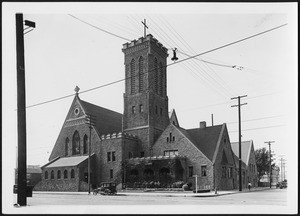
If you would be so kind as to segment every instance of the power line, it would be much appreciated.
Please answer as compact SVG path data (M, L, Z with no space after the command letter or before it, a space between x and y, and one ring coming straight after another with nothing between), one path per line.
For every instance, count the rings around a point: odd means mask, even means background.
M187 58L185 59L179 60L175 62L168 64L165 66L162 67L168 67L188 60L199 56L202 55L212 52L231 45L238 43L257 36L274 30L282 27L288 24L284 24L279 26L262 32L239 40L210 50L198 54ZM125 78L115 81L86 90L79 93L79 94L87 92L101 88L115 84L126 80L131 78L131 76L126 78ZM54 99L47 101L31 105L26 107L27 108L33 107L44 104L56 101L73 96L74 96L74 94L70 94L65 96ZM96 29L102 30L97 27L83 21L85 23L92 26L98 28ZM156 69L151 69L153 70L149 70L147 73L154 71ZM81 21L81 20L69 14L71 16ZM138 74L134 76L134 77L139 75ZM115 36L117 35L111 34ZM125 38L120 37L123 39ZM145 74L146 72L142 73Z
M131 41L131 40L115 34L103 29L89 23L76 17L76 16L69 14L68 15L72 17L73 17L73 18L78 20L88 25L97 29L106 33L122 39L129 41Z
M215 74L215 77L211 76L202 66L198 64L198 62L191 61L191 62L187 63L189 64L194 68L195 72L191 72L193 73L200 78L199 74L200 76L204 78L206 82L210 84L213 88L213 89L217 89L221 94L225 94L226 98L227 97L231 95L231 92L226 89L223 85L222 83L226 83L221 79L221 83L217 78L217 74ZM173 39L174 38L170 37L166 32L165 34L164 28L162 28L158 25L157 24L158 31L163 33L175 44L177 48L181 49ZM185 44L180 41L185 40L180 36L182 39L182 40L176 36L180 34L175 31L177 30L174 30L172 31L176 33L176 35L173 34L175 38L177 38L183 45L185 47L188 49L190 49L185 46ZM169 26L171 27L170 23L169 25L165 25L166 29L168 29L170 30ZM149 18L156 26L156 23L149 17ZM213 71L211 71L211 73L216 73ZM199 71L203 72L204 73L199 73ZM164 25L164 23L160 22L160 23ZM195 53L195 52L193 49L192 51ZM211 70L213 69L209 68L207 68Z
M287 126L283 124L279 125L278 125L263 127L256 128L242 129L242 131L255 130L262 129L271 128L278 127ZM229 131L229 133L232 133L237 132L239 131Z
M229 46L235 44L255 37L266 33L277 29L282 27L286 25L287 25L287 23L282 25L281 25L268 30L264 31L260 33L255 34L251 36L238 40L234 42L229 43L225 45L218 47L208 51L195 55L185 59L181 60L178 61L170 64L168 66L178 63L194 58L198 57L198 56L202 55L218 50Z
M276 116L272 116L259 118L246 120L242 121L243 122L254 121L258 120L267 119L279 117L284 116L282 115L278 115ZM227 122L229 123L225 123L228 124L239 123L237 122Z

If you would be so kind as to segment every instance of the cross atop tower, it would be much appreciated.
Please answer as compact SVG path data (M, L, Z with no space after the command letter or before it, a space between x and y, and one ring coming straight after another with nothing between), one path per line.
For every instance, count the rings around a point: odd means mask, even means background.
M146 24L146 19L144 19L144 21L145 22L141 21L144 26L144 37L146 37L146 27L148 30L148 26Z

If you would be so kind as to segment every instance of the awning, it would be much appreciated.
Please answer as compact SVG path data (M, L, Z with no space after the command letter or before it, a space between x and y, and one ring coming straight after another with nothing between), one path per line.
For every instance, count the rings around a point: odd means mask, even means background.
M79 164L88 159L88 155L83 155L85 156L78 156L66 157L60 158L54 161L54 162L47 165L44 168L62 167L75 166L79 165ZM95 154L90 155L92 156Z

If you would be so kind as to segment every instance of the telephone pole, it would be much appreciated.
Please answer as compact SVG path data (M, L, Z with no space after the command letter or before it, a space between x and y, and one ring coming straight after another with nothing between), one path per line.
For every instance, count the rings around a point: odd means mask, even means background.
M92 126L95 126L96 120L95 116L90 114L87 114L86 118L86 122L89 126L90 132L89 140L88 157L88 194L90 194L90 186L91 178L90 180L91 174L91 170L90 165L91 167L90 163L91 164L90 160L91 150L91 141L92 139L91 134Z
M244 97L247 97L247 95L242 95L244 96L239 96L232 98L231 99L231 100L236 99L238 99L238 105L233 105L230 107L238 107L238 111L239 125L239 191L242 191L242 177L241 160L241 111L240 107L243 105L246 105L247 103L240 104L240 99Z
M274 143L276 141L268 141L264 143L268 143L269 147L269 171L270 175L269 173L270 183L270 187L271 189L271 185L272 179L271 181L272 173L271 156L272 156L271 153L271 143Z
M280 178L282 183L283 179L283 165L282 167L283 163L283 159L284 161L283 156L285 155L279 155L280 159Z

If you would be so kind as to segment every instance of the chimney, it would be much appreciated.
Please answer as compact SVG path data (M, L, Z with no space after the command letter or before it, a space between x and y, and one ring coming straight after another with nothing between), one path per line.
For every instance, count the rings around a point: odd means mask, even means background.
M205 121L201 121L200 124L200 128L206 128L206 122Z

